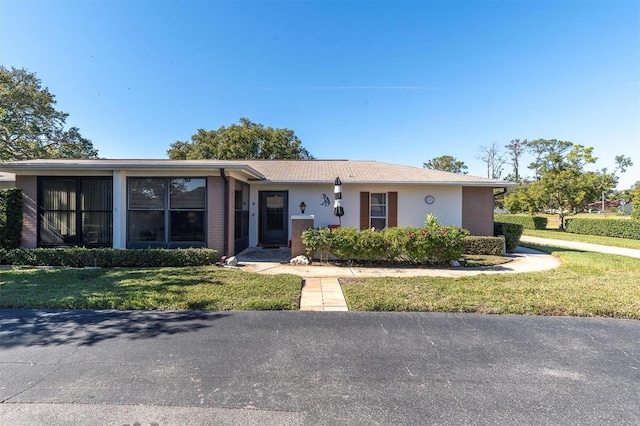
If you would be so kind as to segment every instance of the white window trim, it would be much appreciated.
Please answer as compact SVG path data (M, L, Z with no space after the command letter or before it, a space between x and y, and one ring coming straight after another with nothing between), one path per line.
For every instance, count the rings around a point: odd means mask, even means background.
M373 227L372 223L372 219L384 219L385 223L383 229L388 227L388 192L369 192L369 221L370 227ZM372 206L384 206L385 216L372 216ZM384 204L374 203L372 202L374 194L384 194Z

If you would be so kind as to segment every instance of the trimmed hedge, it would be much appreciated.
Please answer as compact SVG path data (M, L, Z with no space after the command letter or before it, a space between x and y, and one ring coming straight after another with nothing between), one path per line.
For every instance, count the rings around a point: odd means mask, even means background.
M23 215L22 191L14 188L0 190L0 248L7 249L19 248L21 244Z
M524 227L520 224L501 222L494 222L494 235L504 235L505 237L506 248L507 252L512 252L516 249L519 244L521 235L522 235Z
M403 261L416 264L428 262L435 263L441 263L459 259L465 251L464 237L468 236L468 231L452 226L444 226L437 224L433 219L422 228L412 227L398 227L386 228L381 231L370 229L360 231L354 228L311 228L302 232L302 241L309 256L313 258L318 257L322 260L331 256L343 260L388 261Z
M201 266L215 264L219 258L216 250L200 248L174 249L126 249L98 248L92 249L75 247L73 248L45 248L4 250L0 251L1 260L4 264L34 266L98 267L108 268L117 267L164 267Z
M464 243L466 247L465 254L476 255L492 255L499 256L503 254L503 250L504 242L502 238L486 236L468 236L464 238Z
M580 234L604 236L640 240L640 221L632 220L610 219L569 218L565 220L565 228L566 232Z
M547 225L547 217L535 216L516 215L510 214L495 214L494 218L496 222L508 223L512 223L522 225L524 229L535 229L542 230L546 229Z

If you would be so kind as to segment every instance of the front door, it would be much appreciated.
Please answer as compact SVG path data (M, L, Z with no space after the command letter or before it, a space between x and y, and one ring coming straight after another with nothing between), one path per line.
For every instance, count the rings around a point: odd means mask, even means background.
M288 191L261 191L260 196L260 243L264 245L269 245L286 246L288 234Z

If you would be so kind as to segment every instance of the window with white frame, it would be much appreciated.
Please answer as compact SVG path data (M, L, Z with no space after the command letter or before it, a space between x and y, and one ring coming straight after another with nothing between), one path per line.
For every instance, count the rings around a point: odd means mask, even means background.
M382 229L386 228L387 224L387 193L370 193L370 224L372 228L378 229Z

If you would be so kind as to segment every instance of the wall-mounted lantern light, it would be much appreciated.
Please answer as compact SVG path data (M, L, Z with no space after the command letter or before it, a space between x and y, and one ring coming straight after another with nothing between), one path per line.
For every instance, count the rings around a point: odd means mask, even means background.
M300 208L301 213L303 214L305 213L306 205L304 202L305 201L302 201L299 206Z

